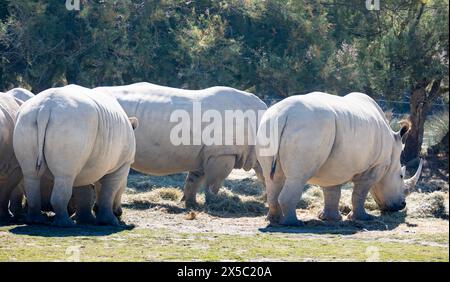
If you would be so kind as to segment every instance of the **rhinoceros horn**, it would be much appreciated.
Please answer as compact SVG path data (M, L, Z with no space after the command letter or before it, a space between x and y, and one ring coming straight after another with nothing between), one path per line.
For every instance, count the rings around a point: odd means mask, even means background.
M406 194L409 194L413 188L414 188L418 181L422 170L423 163L423 159L420 159L420 162L417 170L415 174L410 178L405 180L405 184Z

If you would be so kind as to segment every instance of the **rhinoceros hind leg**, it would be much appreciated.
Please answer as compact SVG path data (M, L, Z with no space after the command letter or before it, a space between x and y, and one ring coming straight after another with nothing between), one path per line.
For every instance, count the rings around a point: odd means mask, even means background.
M114 213L116 217L120 218L121 217L123 212L122 209L121 204L122 200L122 196L125 190L127 183L126 178L124 178L116 195L114 199L113 208L113 213Z
M186 178L183 190L184 195L181 201L185 201L185 204L187 208L193 208L197 206L196 197L196 195L204 179L204 172L199 170L200 171L193 171L189 172Z
M55 176L53 190L51 196L51 204L55 213L55 216L52 224L56 226L63 227L70 227L76 224L70 219L67 207L72 196L72 192L73 188L74 178L69 176Z
M285 226L303 226L302 222L298 220L296 213L296 207L301 197L306 181L302 178L286 178L284 185L279 195L278 200L282 213L282 218L280 223Z
M285 181L285 176L281 168L276 170L272 180L270 177L266 177L265 180L267 202L269 206L269 211L267 217L270 226L279 226L282 218L282 212L278 200L280 193Z
M324 208L320 214L319 213L319 217L321 220L332 221L338 221L342 220L342 217L339 211L339 203L341 195L341 187L339 186L333 186L331 187L325 187L321 190L323 190L324 202Z
M24 182L25 194L27 198L27 214L25 220L26 223L31 224L41 224L46 223L47 219L41 212L41 208L40 177L35 175L33 173L26 175L24 173Z

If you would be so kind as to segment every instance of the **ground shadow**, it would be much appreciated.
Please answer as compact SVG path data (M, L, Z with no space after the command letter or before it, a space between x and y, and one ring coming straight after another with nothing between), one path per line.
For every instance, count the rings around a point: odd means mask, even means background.
M407 222L406 221L406 211L394 213L386 213L376 217L374 220L368 221L355 221L345 220L337 222L330 222L314 219L303 221L304 226L298 227L274 227L269 225L263 228L260 228L259 231L265 233L298 233L329 234L352 235L360 232L375 231L386 231L394 229L403 223L407 224L409 226L413 225Z
M17 235L39 236L42 237L60 237L83 236L105 236L124 231L133 229L135 225L127 225L123 224L119 226L101 226L81 225L73 227L68 228L64 228L47 225L21 225L11 229L8 231Z

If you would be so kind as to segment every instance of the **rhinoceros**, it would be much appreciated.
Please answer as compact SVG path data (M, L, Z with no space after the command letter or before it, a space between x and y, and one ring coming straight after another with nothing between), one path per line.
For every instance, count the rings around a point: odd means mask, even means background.
M22 177L22 173L18 162L14 154L13 145L13 132L19 109L21 102L8 93L0 93L0 221L8 221L11 217L8 207L10 195L12 191L19 183Z
M369 191L381 210L398 211L405 207L405 197L418 181L422 166L422 161L413 177L405 179L405 168L401 166L400 157L402 150L402 141L406 136L410 127L406 122L398 132L392 131L384 113L374 100L365 94L354 92L342 97L319 92L315 92L305 95L291 96L270 107L263 116L258 130L257 143L257 156L262 168L266 183L267 199L269 206L268 219L271 225L303 225L297 218L295 209L306 183L322 186L324 198L324 208L319 217L324 220L340 220L341 216L338 209L341 192L341 185L348 182L353 182L354 186L352 194L352 211L347 217L352 220L367 220L374 218L365 211L364 204Z
M14 217L19 218L24 212L24 194L23 181L20 181L18 185L15 187L11 193L10 199L9 208ZM52 176L46 173L41 179L41 205L42 211L53 211L51 205L50 200L53 184ZM23 88L15 88L5 92L16 98L19 102L21 104L34 96L34 94L28 90ZM75 199L73 198L70 202L68 208L69 214L74 214L76 208ZM81 194L77 193L81 195L85 195L85 193Z
M112 211L120 208L120 199L126 184L129 169L135 155L135 140L133 129L137 124L135 117L129 119L115 99L76 85L70 85L65 87L48 89L35 96L22 105L19 113L14 131L13 142L15 154L23 172L25 189L28 205L26 221L30 223L40 223L46 220L41 214L40 179L43 174L50 172L54 180L53 190L51 196L51 204L55 213L53 224L59 226L71 226L75 223L70 219L67 210L67 206L72 195L72 186L75 194L80 186L87 186L98 181L103 184L97 200L98 210L96 220L97 224L114 225L120 224ZM93 221L92 207L84 202L83 210L77 210L76 218L78 223L78 212L89 221Z
M94 89L95 91L108 94L115 97L129 116L135 116L144 123L135 131L137 149L135 159L132 168L143 173L160 176L183 172L188 172L184 187L184 198L187 206L192 206L196 204L196 194L201 185L205 184L206 192L217 193L223 180L229 175L233 168L241 168L248 170L254 168L256 173L261 174L258 166L254 149L254 144L248 143L241 145L235 142L224 145L199 143L195 144L173 144L170 138L171 132L177 124L173 120L171 115L176 111L185 111L191 121L195 120L193 107L195 103L199 104L203 113L209 110L215 110L223 117L226 110L247 112L252 111L256 113L267 109L266 104L255 95L227 87L214 87L201 90L188 90L165 87L148 83L137 83L131 85L111 87L99 87ZM235 141L237 136L226 136ZM201 125L203 131L208 124ZM189 129L192 134L193 124ZM256 133L257 124L253 128Z

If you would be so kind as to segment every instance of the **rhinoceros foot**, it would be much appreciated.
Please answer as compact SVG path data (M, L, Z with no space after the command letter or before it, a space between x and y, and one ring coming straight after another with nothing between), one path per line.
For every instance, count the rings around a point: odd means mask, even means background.
M280 223L281 226L290 227L302 227L306 225L301 221L297 219L293 220L285 219L286 220L282 220Z
M52 223L53 226L62 227L73 227L75 226L75 222L69 218L67 217L61 217L55 216L55 217Z
M87 214L75 214L73 218L74 218L77 224L82 225L92 225L96 224L96 220L95 216L91 213L89 215L89 213Z
M357 221L355 220L364 221L370 221L375 219L375 216L369 214L365 212L356 212L354 213L353 211L349 213L347 217L348 220Z
M97 215L96 222L99 226L100 225L119 226L120 225L119 221L115 215L113 213L109 214L104 214L98 213Z
M331 211L323 210L318 214L319 219L326 221L341 221L342 219L342 217L339 211Z

